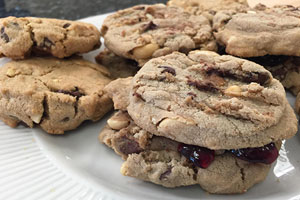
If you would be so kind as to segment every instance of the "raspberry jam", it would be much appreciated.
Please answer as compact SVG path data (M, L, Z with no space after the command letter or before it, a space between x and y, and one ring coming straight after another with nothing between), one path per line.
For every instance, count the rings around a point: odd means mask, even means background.
M215 155L215 152L212 150L202 147L192 145L182 144L182 143L178 145L178 151L184 156L197 166L201 168L206 168L211 164L214 159Z
M254 148L247 148L234 150L230 150L231 153L240 159L250 162L257 163L261 163L270 164L276 160L279 154L277 149L274 143L270 143L262 147Z
M249 162L256 163L272 164L277 158L279 154L277 149L274 143L270 143L262 147L252 148L246 148L234 150L234 149L228 151L238 158ZM215 157L215 151L202 147L180 143L178 146L178 152L188 159L196 166L202 168L207 168L213 161Z

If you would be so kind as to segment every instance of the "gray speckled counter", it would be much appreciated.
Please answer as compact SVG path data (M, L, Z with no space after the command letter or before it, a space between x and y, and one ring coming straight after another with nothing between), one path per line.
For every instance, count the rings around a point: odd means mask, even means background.
M26 16L47 17L54 18L69 19L74 20L90 16L107 13L139 4L143 4L166 3L168 0L0 0L0 17L13 16Z

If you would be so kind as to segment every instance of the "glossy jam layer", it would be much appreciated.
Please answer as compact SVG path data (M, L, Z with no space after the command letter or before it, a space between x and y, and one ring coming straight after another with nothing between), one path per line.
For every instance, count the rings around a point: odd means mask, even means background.
M255 163L259 163L270 164L276 160L279 154L277 149L274 143L270 143L262 147L254 148L248 148L233 150L227 150L230 152L235 156L240 159L250 162ZM201 168L207 168L213 161L215 157L215 152L212 150L202 147L192 145L188 145L182 143L178 145L178 152L179 152L188 159L196 166L200 167Z
M197 166L201 168L206 168L211 164L215 157L215 152L212 150L202 147L191 145L189 145L183 144L182 143L178 145L178 150L181 154L187 158Z
M270 143L262 147L254 148L247 148L234 150L230 150L231 153L237 157L243 160L256 163L261 163L270 164L276 160L279 154L277 149L274 143Z

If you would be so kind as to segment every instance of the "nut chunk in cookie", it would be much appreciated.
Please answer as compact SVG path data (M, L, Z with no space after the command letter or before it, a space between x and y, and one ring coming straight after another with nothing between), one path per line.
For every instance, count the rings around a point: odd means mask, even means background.
M31 127L38 125L48 133L61 134L65 131L71 130L76 128L85 120L97 121L112 108L112 103L110 99L103 89L111 80L107 69L102 66L86 61L80 58L72 58L65 60L49 58L33 58L25 60L15 61L11 61L0 68L0 119L10 126L15 127L21 121Z
M9 17L0 19L0 56L5 56L14 59L22 59L32 53L51 55L60 58L68 57L74 54L85 53L100 47L100 33L94 25L86 23L55 19L26 17L24 18Z
M181 8L172 6L168 7L162 4L157 4L153 5L138 5L118 12L107 17L104 21L101 32L104 38L106 47L117 55L138 61L141 67L148 59L161 56L177 51L187 53L194 49L216 50L216 44L212 33L212 29L209 20L203 16L199 15L198 16L187 13Z

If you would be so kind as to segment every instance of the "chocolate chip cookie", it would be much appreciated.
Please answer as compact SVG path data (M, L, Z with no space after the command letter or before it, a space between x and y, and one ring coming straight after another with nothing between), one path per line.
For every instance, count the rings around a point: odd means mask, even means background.
M186 53L194 49L216 50L216 45L209 20L203 16L199 15L193 15L186 12L181 8L177 7L169 6L168 7L162 4L157 4L153 5L139 5L134 7L119 11L107 17L104 21L101 31L105 41L105 46L110 50L116 54L123 57L135 60L142 66L145 62L154 57L158 57L178 51Z
M300 34L299 36L300 28L300 13L299 9L292 6L276 6L273 8L269 8L261 5L254 10L247 13L241 13L233 14L227 11L221 11L214 16L213 23L213 27L216 31L215 36L219 44L225 47L226 53L241 57L255 57L269 55L277 55L300 56Z
M128 59L118 56L107 49L104 49L106 50L100 52L95 58L96 62L106 67L109 71L111 75L110 78L114 79L121 78L125 78L130 76L134 76L140 68L137 62L133 60Z
M86 61L80 58L72 58L63 60L55 58L46 57L44 58L33 58L25 60L11 61L0 68L0 119L12 127L16 127L19 122L23 122L30 127L38 125L48 133L61 134L65 131L74 129L80 125L83 121L88 120L97 121L112 108L112 103L110 99L103 90L104 86L111 81L108 70L102 66Z
M194 147L202 150L202 154L200 153L198 159L202 159L209 155L213 156L213 160L209 160L209 166L198 166L185 156L182 148L192 147L190 145L186 145L164 137L156 136L142 129L134 123L126 111L117 111L107 122L106 127L100 132L99 139L101 142L110 147L125 160L120 171L124 175L134 177L143 180L152 182L167 187L175 187L199 184L205 190L211 193L220 193L224 194L235 193L242 193L246 191L255 184L264 180L268 173L271 165L258 162L253 162L241 160L228 150L213 151L209 150L209 154L199 147ZM278 155L278 150L273 146L274 155ZM260 151L257 149L252 149L252 151Z
M245 60L226 55L221 56L214 52L202 51L194 51L187 55L176 52L166 56L153 59L146 63L137 74L132 81L128 112L136 124L143 129L156 135L166 137L179 142L200 146L215 150L220 149L245 148L262 146L272 142L292 137L297 132L297 121L294 113L286 99L284 89L280 82L272 77L271 73L258 64Z
M8 17L0 19L0 56L5 56L14 59L22 59L32 53L41 54L49 54L56 57L61 58L67 57L79 53L85 53L100 47L100 33L95 26L87 23L55 19L40 18L26 17L24 18Z

